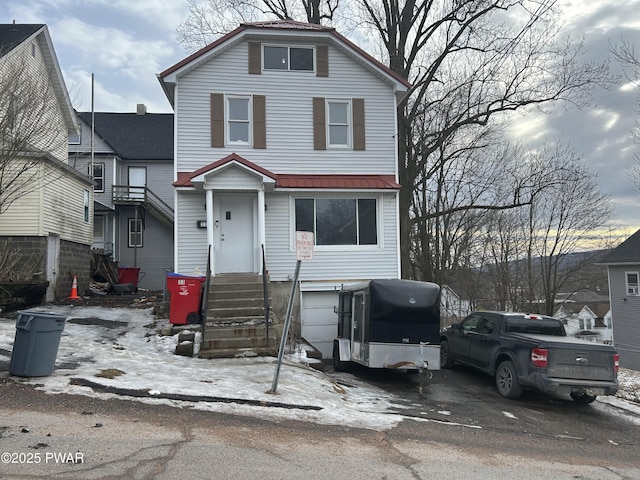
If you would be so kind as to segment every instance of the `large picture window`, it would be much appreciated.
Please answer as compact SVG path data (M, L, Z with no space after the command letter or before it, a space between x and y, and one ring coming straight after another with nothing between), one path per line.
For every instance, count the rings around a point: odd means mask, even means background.
M310 231L314 233L316 245L374 245L378 244L377 223L377 204L376 199L320 198L297 198L295 202L295 231Z
M303 71L314 72L314 49L307 47L266 46L264 46L264 70L280 70Z

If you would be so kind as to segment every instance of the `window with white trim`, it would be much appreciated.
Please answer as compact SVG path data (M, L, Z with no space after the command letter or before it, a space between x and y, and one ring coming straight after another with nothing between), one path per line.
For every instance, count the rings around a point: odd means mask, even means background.
M640 294L640 275L638 271L634 272L625 272L626 290L626 296L636 296Z
M238 144L247 145L251 143L251 100L249 96L230 96L226 96L227 106L226 110L227 122L227 143L232 144Z
M88 165L88 172L91 177L95 181L94 192L104 192L104 174L105 164L101 163L93 163L93 172L91 172L91 164Z
M263 66L264 70L306 71L310 72L314 72L314 48L310 47L299 47L277 46L263 45Z
M310 231L314 233L316 246L359 245L378 245L377 199L371 198L295 198L295 231Z
M350 100L337 100L329 99L327 102L327 143L329 147L334 147L349 148L351 144L351 113Z
M128 247L132 248L135 247L139 248L143 246L143 238L142 219L130 218L128 222Z

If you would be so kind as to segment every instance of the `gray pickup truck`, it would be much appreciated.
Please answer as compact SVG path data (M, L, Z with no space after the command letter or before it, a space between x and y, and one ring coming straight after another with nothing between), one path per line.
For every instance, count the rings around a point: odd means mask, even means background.
M570 395L575 402L584 404L593 402L597 395L614 395L618 388L617 373L619 369L619 358L612 346L568 337L561 321L550 316L488 311L479 311L471 314L462 321L442 330L440 340L441 368L450 368L456 362L472 366L495 377L497 389L502 396L513 399L520 397L524 388L533 388L545 392Z

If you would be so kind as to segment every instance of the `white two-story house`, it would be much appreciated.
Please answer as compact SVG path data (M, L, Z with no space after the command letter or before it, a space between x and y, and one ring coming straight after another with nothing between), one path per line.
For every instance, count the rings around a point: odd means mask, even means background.
M287 20L245 24L159 74L159 79L175 112L175 270L181 274L206 271L209 250L212 276L241 272L262 272L264 258L277 305L278 295L287 296L296 265L295 231L313 231L315 242L312 260L303 262L299 273L301 335L328 357L338 328L334 308L341 285L371 278L396 278L400 277L396 107L411 85L331 28Z

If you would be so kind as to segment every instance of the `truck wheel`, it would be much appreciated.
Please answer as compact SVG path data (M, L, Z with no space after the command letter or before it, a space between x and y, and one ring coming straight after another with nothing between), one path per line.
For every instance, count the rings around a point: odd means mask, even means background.
M333 352L333 367L336 372L342 372L347 371L349 362L345 362L340 360L340 355L338 341L334 341Z
M517 372L512 361L503 361L498 367L495 377L497 388L499 392L503 397L511 399L516 399L520 397L522 393L522 388L519 383L517 376Z
M440 358L441 368L450 368L454 366L454 362L450 352L449 342L446 340L442 340L440 346Z
M586 393L570 393L571 398L577 403L580 404L589 404L593 402L596 398L596 395L590 395Z

